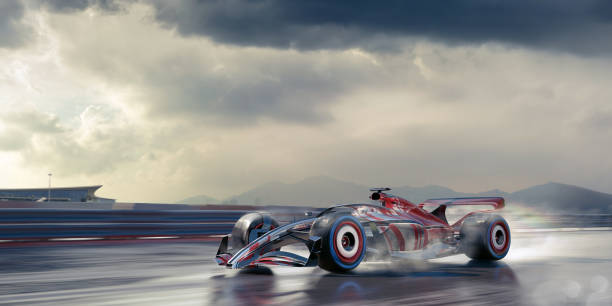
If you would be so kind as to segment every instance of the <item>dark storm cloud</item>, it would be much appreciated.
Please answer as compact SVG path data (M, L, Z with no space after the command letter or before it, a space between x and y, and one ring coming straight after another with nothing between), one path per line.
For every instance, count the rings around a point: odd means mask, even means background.
M375 48L377 38L411 36L432 38L451 43L480 43L490 41L510 42L528 46L558 49L583 53L599 53L612 49L612 3L605 0L572 1L568 0L548 0L534 1L526 0L504 1L473 0L459 1L338 1L316 0L311 1L283 0L252 1L248 0L199 1L154 1L157 19L168 26L176 27L182 35L203 35L211 37L216 41L231 44L306 49L360 47Z
M30 34L30 29L22 23L22 18L24 14L24 7L21 1L15 0L7 0L3 1L0 1L0 48L7 47L18 47L26 42Z
M84 10L90 7L95 7L105 11L116 11L120 9L120 5L117 1L113 0L40 0L41 5L46 8L56 12L67 13Z

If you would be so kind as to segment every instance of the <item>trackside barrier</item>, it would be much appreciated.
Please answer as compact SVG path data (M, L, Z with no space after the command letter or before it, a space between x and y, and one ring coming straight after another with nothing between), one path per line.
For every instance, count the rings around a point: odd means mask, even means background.
M116 238L151 237L170 236L174 236L183 238L188 237L203 237L228 233L233 228L233 223L217 224L163 224L147 223L145 224L42 224L0 225L0 237L5 240L42 240L54 238L105 238L109 239Z
M0 241L37 241L62 238L91 238L118 239L142 237L155 237L168 236L178 238L203 238L230 233L234 223L249 210L150 210L144 209L136 210L70 209L9 208L0 209ZM282 207L269 211L279 222L285 223L304 218L304 210L291 210Z
M182 210L178 211L168 210L109 210L89 209L85 210L51 209L0 209L0 224L35 223L190 223L233 222L248 211L220 210L198 210L190 211Z
M0 202L0 242L13 241L36 241L63 238L87 238L120 239L126 238L171 236L177 238L209 238L230 233L234 223L244 214L253 211L265 211L271 214L282 224L299 220L305 218L304 212L309 211L316 215L322 208L279 206L194 205L130 203L105 204L105 208L101 210L102 205L94 205L75 203L34 203ZM514 228L599 227L612 227L612 215L607 214L575 215L571 214L537 215L507 214L507 218Z

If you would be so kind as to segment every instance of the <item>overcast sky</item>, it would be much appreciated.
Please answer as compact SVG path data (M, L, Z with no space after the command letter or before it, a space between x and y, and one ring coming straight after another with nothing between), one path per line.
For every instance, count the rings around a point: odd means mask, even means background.
M309 176L324 175L371 186L440 184L466 193L498 188L509 191L551 181L573 184L612 193L612 2L603 0L424 1L420 4L410 1L248 1L244 0L184 1L4 0L0 2L0 144L0 187L45 187L49 170L53 175L53 186L104 184L99 194L125 201L168 202L199 194L223 198L271 181L293 183Z

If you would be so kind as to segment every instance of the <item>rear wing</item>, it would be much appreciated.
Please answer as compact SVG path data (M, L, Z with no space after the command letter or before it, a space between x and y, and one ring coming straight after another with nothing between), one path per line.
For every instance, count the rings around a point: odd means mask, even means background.
M467 198L446 198L430 199L418 204L418 208L422 208L426 206L437 206L437 208L430 213L439 218L448 224L446 216L446 207L449 206L474 205L490 205L494 208L490 210L481 210L470 212L454 223L451 227L455 228L461 225L466 218L476 213L490 212L502 209L505 205L505 200L501 197L471 197Z
M505 205L505 201L503 197L467 197L465 198L447 198L429 199L417 205L421 208L425 206L433 206L431 205L440 206L446 206L453 205L451 206L460 205L489 205L493 206L493 210L498 210L502 209Z

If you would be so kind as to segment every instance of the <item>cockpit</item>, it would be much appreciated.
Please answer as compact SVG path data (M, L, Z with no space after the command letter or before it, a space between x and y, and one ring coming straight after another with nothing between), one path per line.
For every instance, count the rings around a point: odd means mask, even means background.
M391 188L386 187L383 187L379 188L373 188L369 190L372 192L373 192L370 197L373 201L377 201L381 199L381 194L382 192L391 190ZM393 195L385 194L388 196L392 196Z

